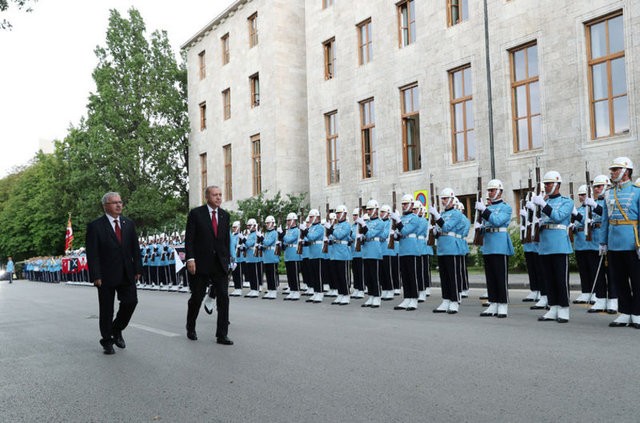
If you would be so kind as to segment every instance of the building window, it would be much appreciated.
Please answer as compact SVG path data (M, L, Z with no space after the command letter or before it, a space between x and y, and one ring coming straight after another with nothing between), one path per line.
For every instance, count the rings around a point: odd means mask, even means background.
M208 185L207 184L207 153L201 153L200 156L200 182L201 202L204 203L206 202L205 193L204 191Z
M229 63L230 57L229 35L229 33L227 33L221 37L222 55L222 64L225 65Z
M365 179L375 176L376 157L375 144L375 114L374 99L369 99L361 102L360 105L361 127L362 161L362 177Z
M255 135L251 136L250 141L251 141L252 163L252 170L253 192L254 196L258 195L262 192L261 183L261 154L260 137L260 133Z
M447 10L448 26L452 26L457 24L463 21L468 19L468 0L447 0Z
M403 171L406 172L421 169L420 140L419 105L418 84L413 84L400 89L401 97L402 140L403 144Z
M533 42L516 48L510 51L512 106L512 122L514 138L514 148L516 152L542 148L540 96L537 44Z
M403 47L413 43L416 41L415 5L413 0L405 0L397 3L398 15L399 41L400 47Z
M260 93L259 74L257 73L249 77L250 87L251 99L250 97L251 108L256 107L260 105Z
M199 66L199 79L201 80L206 78L206 67L205 56L205 52L204 50L198 54Z
M464 206L464 210L462 212L472 223L474 219L475 209L475 204L477 199L475 194L473 195L457 195L459 202ZM471 225L470 229L473 230L473 225ZM468 237L468 233L464 235Z
M249 40L249 48L253 47L258 44L258 34L257 19L258 15L257 12L256 12L248 18Z
M629 132L629 115L627 93L625 59L623 18L622 10L586 24L590 107L591 135L592 139L596 139Z
M322 0L322 7L323 9L327 8L334 5L334 0Z
M203 102L199 104L200 118L200 130L202 131L206 129L206 102Z
M327 181L328 185L340 183L340 174L338 154L338 136L337 111L333 111L325 115L326 142L327 160Z
M470 64L449 72L450 90L450 103L452 123L452 139L453 163L458 162L474 160L476 153L476 146L474 128L473 103L472 92L472 77Z
M323 43L324 59L324 68L325 80L334 78L335 74L335 38L331 38Z
M358 39L358 44L359 64L362 65L368 63L373 59L372 36L372 24L370 18L357 25Z
M230 88L228 88L223 91L222 90L223 108L223 119L226 120L230 118L231 116L231 99Z
M226 144L228 145L223 146L224 168L224 185L225 189L224 191L225 201L230 201L233 199L232 182L232 151L231 144Z

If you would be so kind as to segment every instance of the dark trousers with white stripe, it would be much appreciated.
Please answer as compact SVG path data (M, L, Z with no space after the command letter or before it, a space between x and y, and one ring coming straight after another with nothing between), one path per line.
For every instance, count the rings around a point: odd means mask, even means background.
M306 283L313 288L315 293L322 293L323 291L322 282L320 278L320 263L321 259L317 258L312 259L310 258L308 263L308 271L309 281Z
M259 290L262 282L262 277L263 271L261 262L255 262L251 263L247 262L247 271L246 276L249 281L250 285L250 289L255 291Z
M544 280L542 272L541 263L539 256L537 252L524 252L528 275L529 279L530 289L532 291L540 291L541 295L546 295L546 290L544 286Z
M349 295L348 270L348 261L344 260L331 260L332 274L332 278L337 289L339 295Z
M466 256L459 255L455 256L456 264L455 268L457 272L456 278L457 284L457 288L460 293L463 291L468 290L468 283L466 275Z
M366 283L368 290L368 296L378 297L381 295L380 288L380 284L379 277L381 260L364 258L363 260L364 274L364 279Z
M612 279L610 275L607 257L602 257L598 259L602 261L600 272L596 281L595 291L597 298L617 299L618 295L617 288Z
M364 291L363 267L363 259L360 257L354 257L352 260L352 267L353 281L354 289L360 291Z
M459 262L458 256L448 255L446 256L438 256L439 273L441 281L442 297L443 299L458 302L460 301L458 280L459 274L458 266Z
M621 313L640 316L640 260L635 251L609 251L608 256L611 280L614 282L618 291L618 300L619 306L618 311Z
M418 292L424 291L425 289L424 270L424 261L423 256L417 256L416 261L417 262L416 279Z
M430 288L431 286L431 256L429 255L423 255L422 257L423 263L423 267L422 265L423 271L424 287L426 288Z
M392 266L391 262L396 256L383 256L382 262L380 268L380 281L382 290L385 291L393 290L392 277Z
M299 291L299 263L301 262L295 261L285 261L285 265L287 277L288 284L290 291Z
M417 256L400 256L400 272L402 280L404 299L418 299L418 288L416 276L416 273L418 269Z
M307 286L307 288L313 288L313 286L311 283L311 279L309 275L309 259L307 258L303 258L301 262L301 271L303 279L303 281Z
M504 304L508 303L508 256L499 254L489 254L483 255L485 275L489 302L494 303Z
M320 272L322 284L328 284L330 290L337 289L337 287L334 281L333 266L330 259L321 259Z
M232 271L232 276L234 285L234 289L242 289L242 271L244 263L242 261L241 263L237 263L237 264L236 268Z
M266 277L267 283L267 289L271 291L273 290L277 290L279 283L277 271L277 264L273 263L264 263L263 266Z
M391 277L392 281L393 289L401 289L400 264L400 259L397 255L395 256L391 256Z
M549 255L540 255L542 266L545 270L547 295L549 306L569 307L569 283L568 254L551 254Z
M604 257L600 256L598 251L594 250L580 250L575 252L576 260L579 272L581 284L581 293L588 293L594 292L598 298L607 298L612 299L617 298L617 292L613 284L607 284L607 268Z

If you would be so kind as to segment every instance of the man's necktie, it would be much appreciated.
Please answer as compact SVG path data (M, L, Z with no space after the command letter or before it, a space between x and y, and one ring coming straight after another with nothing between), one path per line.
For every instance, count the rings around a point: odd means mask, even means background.
M115 226L115 234L118 241L120 244L122 241L122 236L118 218L114 220Z
M217 233L218 225L216 215L216 210L212 211L212 227L214 232L214 236L217 237Z

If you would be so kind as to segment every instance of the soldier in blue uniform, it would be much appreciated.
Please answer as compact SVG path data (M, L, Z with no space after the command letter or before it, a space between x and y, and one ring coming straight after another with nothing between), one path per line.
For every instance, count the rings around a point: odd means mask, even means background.
M301 270L300 266L302 261L302 256L297 253L297 248L300 230L297 226L297 215L294 213L289 213L286 218L286 230L279 235L284 253L284 259L289 289L289 294L283 300L296 301L300 299L300 289L299 274Z
M321 269L321 279L324 287L328 285L328 292L324 295L327 297L337 298L338 294L331 261L331 251L333 247L329 241L328 230L336 221L336 212L329 212L327 220L322 219L321 223L325 229L323 237L323 245L322 250L324 250L324 245L327 244L326 252L322 252ZM326 287L322 289L326 292Z
M484 201L477 201L475 207L482 215L482 223L475 222L476 228L480 225L481 229L484 233L482 249L489 304L489 306L480 316L496 316L500 318L506 318L508 313L508 258L514 254L514 249L508 231L508 226L511 220L512 208L502 200L502 195L504 190L502 182L497 179L489 180L487 185L489 204L485 205Z
M278 236L275 227L276 223L274 217L270 215L265 220L266 230L262 244L264 252L262 259L267 282L267 293L261 298L273 300L277 298L277 289L279 285L279 278L277 270L279 262L279 256L275 254L276 244L278 241Z
M471 222L465 213L465 208L463 203L455 196L454 201L455 207L462 213L464 226L461 231L462 238L455 238L460 245L463 254L457 256L458 263L457 266L459 274L458 279L460 298L467 298L469 290L469 282L466 258L470 251L468 243L466 238L469 234L469 230L471 226ZM488 302L485 306L489 306Z
M6 269L5 269L9 276L9 283L12 283L13 279L13 274L15 270L14 263L11 256L8 256L7 260Z
M454 191L450 188L446 188L441 191L440 198L444 210L441 215L432 204L429 208L429 213L434 216L436 222L438 263L441 282L443 302L432 312L454 314L458 312L460 301L460 257L464 257L465 251L459 240L465 239L466 217L459 210L454 207Z
M348 270L348 264L351 259L351 251L350 247L351 239L351 228L347 219L348 211L346 205L339 205L336 209L336 220L334 224L329 223L325 226L329 235L330 249L329 248L332 278L337 288L337 298L331 303L335 305L348 305L350 301Z
M388 233L385 236L385 223L378 217L379 209L379 205L376 200L372 199L366 203L366 210L370 220L366 223L362 217L355 221L360 225L361 229L360 235L363 239L362 250L364 273L364 278L368 291L369 297L362 307L378 308L381 304L381 295L380 278L382 255L381 243L386 241Z
M387 236L381 244L382 256L380 280L382 290L381 301L391 301L394 297L393 276L392 274L393 270L392 261L397 259L397 254L395 250L397 243L394 242L394 249L388 249L389 237L395 237L395 233L391 233L391 219L389 218L391 211L391 207L385 204L380 207L380 211L379 215L381 220L385 226L384 232Z
M613 185L606 196L607 213L604 214L603 225L606 235L604 242L601 246L602 250L607 251L609 263L609 274L618 291L618 310L620 314L609 326L616 327L630 326L640 330L640 227L639 223L640 215L640 188L634 185L631 180L633 169L633 162L628 157L617 157L609 167L610 171L610 178Z
M351 263L352 267L353 283L354 292L351 294L351 298L360 299L364 297L364 273L362 257L362 252L355 249L356 245L356 238L359 231L356 221L360 216L360 208L354 208L352 215L354 223L351 226L351 231L350 238L352 241L350 246L352 259Z
M569 321L570 314L569 303L569 256L573 250L569 239L568 230L574 205L572 199L560 195L560 188L562 181L561 175L556 171L549 171L543 176L544 192L532 198L533 204L541 208L539 253L546 275L549 311L537 320L542 321L556 321L560 323L565 323Z
M589 231L593 227L592 222L587 222L587 215L585 203L587 196L587 185L581 185L578 189L577 194L581 205L572 212L572 229L574 236L574 248L577 265L579 273L581 288L581 294L572 302L575 304L585 304L590 303L595 305L595 295L592 288L594 287L596 277L600 277L604 278L604 270L602 263L599 259L599 242L594 238L590 241L587 240L585 234L585 226L589 224Z
M321 272L322 248L324 233L324 227L320 224L321 218L318 209L311 209L309 213L309 226L301 229L305 238L305 243L309 248L309 269L308 274L310 279L309 282L314 291L314 295L305 302L321 303L324 297L323 288L323 284L321 278Z
M232 256L232 261L235 265L232 270L232 277L234 286L234 290L228 295L236 297L242 296L243 281L242 266L244 259L242 252L239 247L240 233L240 221L234 221L231 228L230 243L230 252Z
M427 252L426 238L428 229L428 221L423 217L421 213L423 206L420 200L414 200L412 207L412 211L418 218L419 226L416 234L417 236L417 241L418 253L416 278L418 289L418 302L420 303L426 301L426 287L427 287L425 279L425 259Z
M246 258L247 272L246 276L250 284L250 291L244 296L247 298L257 298L259 295L260 286L262 282L262 263L260 258L255 256L256 250L260 248L259 244L257 228L257 222L253 217L247 220L247 228L249 232L244 243L244 247L246 248Z
M418 262L418 258L420 254L417 237L420 225L420 221L417 215L412 212L414 197L409 194L404 194L401 200L402 208L402 217L395 212L391 214L391 218L396 222L396 233L399 245L399 251L400 269L404 298L402 302L393 308L395 310L406 310L411 311L417 309L418 301L418 286L417 282Z

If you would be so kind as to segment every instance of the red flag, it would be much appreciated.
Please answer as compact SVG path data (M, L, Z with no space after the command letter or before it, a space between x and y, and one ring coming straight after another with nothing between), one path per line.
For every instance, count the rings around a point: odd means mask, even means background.
M71 215L69 215L66 231L65 242L65 251L70 250L72 247L73 239L74 239L71 219Z

